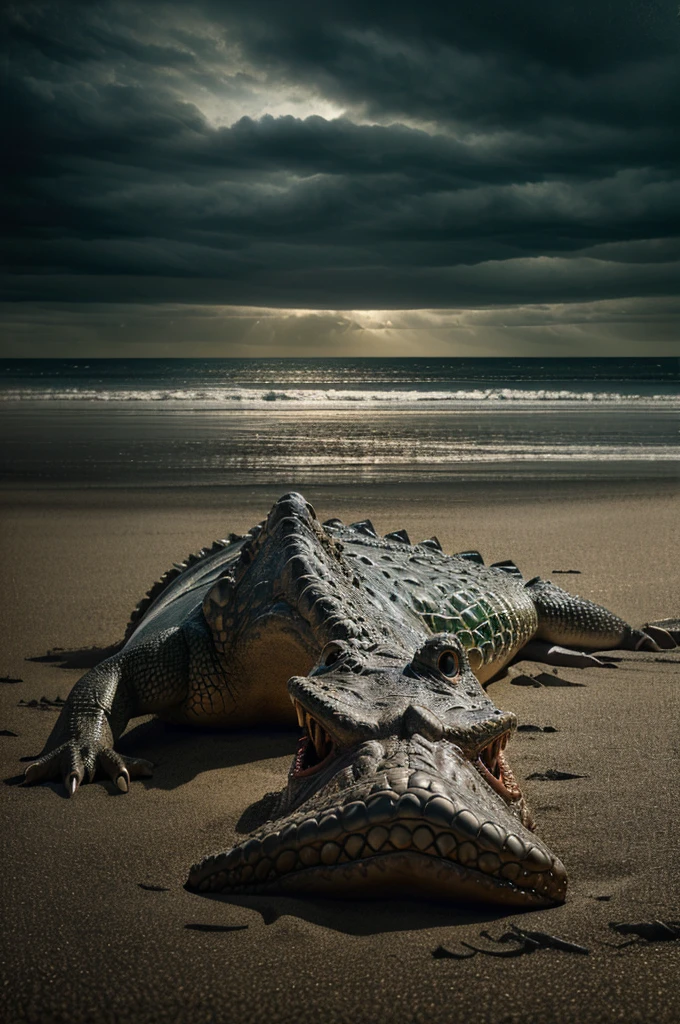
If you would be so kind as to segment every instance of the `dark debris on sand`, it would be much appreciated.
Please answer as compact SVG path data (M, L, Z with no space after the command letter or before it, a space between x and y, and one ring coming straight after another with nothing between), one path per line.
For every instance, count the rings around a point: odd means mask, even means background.
M64 699L58 696L53 700L43 696L39 700L35 699L27 701L23 699L19 701L17 706L31 708L41 710L60 710L65 703Z
M535 772L528 775L528 779L543 781L560 781L574 779L588 778L588 776L566 772L551 768L543 772Z
M633 937L624 942L612 947L620 949L642 942L659 942L680 941L680 921L667 921L655 920L651 922L626 923L610 922L609 927L620 935L624 936L629 935Z
M186 923L184 926L186 930L209 933L230 932L245 930L248 928L248 925L227 925L215 924L193 923Z
M450 959L461 960L468 959L478 954L499 958L514 958L543 949L549 949L588 956L590 952L589 948L546 932L523 929L511 924L510 929L496 938L486 930L480 932L480 938L497 946L508 946L502 949L474 945L464 940L459 942L468 952L452 950L441 945L435 948L431 954L434 959ZM651 922L626 923L622 922L610 922L609 927L622 936L632 936L625 941L617 944L604 942L604 945L614 949L622 949L643 943L680 941L680 921L667 921L655 920ZM596 900L607 901L611 896L596 896Z
M442 946L437 947L432 953L434 959L467 959L477 954L500 958L513 958L532 953L541 949L551 949L588 956L590 950L586 947L545 932L521 929L513 925L510 930L505 932L496 938L485 930L480 933L480 937L496 945L502 945L508 948L502 949L475 946L461 939L461 945L471 952L463 953L449 950Z

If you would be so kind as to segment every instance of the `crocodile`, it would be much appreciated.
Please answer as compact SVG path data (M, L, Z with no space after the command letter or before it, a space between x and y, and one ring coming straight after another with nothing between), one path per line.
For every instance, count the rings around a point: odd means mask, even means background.
M266 519L243 536L232 535L173 568L134 610L121 648L85 675L73 688L39 759L26 768L27 784L61 777L70 796L100 770L126 793L132 779L152 774L150 762L117 753L114 745L132 717L153 713L173 722L237 727L297 721L305 728L274 822L233 850L193 867L188 885L201 891L377 891L392 888L534 906L563 900L567 878L559 861L531 831L530 815L504 751L517 719L495 707L482 687L532 642L559 653L562 645L592 649L673 647L673 637L657 626L636 629L603 608L537 578L526 581L511 561L485 566L477 551L446 555L435 537L413 545L404 530L379 536L368 519L346 526L334 518L321 525L311 505L294 492L278 499Z
M351 897L390 895L490 902L529 908L561 903L566 895L567 874L560 860L532 833L533 823L505 754L508 739L517 724L514 714L495 707L475 677L461 640L450 632L421 639L415 651L397 631L376 641L331 640L309 675L293 677L287 685L303 732L274 819L227 852L205 858L190 870L186 888L203 893L243 894L269 892Z

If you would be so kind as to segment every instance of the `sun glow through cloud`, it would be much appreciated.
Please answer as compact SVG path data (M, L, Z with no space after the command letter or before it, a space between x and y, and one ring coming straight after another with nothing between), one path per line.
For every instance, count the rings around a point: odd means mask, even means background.
M54 1L7 6L7 27L15 36L16 59L7 65L5 110L12 113L11 159L3 165L12 261L7 273L4 352L45 354L94 346L111 355L119 345L197 354L303 354L392 353L455 354L473 347L477 354L611 351L617 337L627 353L667 354L678 345L680 314L672 299L680 293L680 187L672 145L677 120L678 60L670 23L660 8L651 20L640 5L629 5L613 27L601 8L584 0L557 10L530 0L531 18L511 7L493 18L494 2L422 10L394 0L388 22L374 4L286 5L264 0L238 5L202 0L144 5L111 0L81 7L78 19L67 19Z
M337 104L322 97L313 95L302 90L292 90L286 95L277 94L266 88L261 90L254 88L247 93L237 96L202 93L192 95L191 100L214 128L230 127L245 117L256 120L266 117L293 117L301 120L315 116L330 120L343 116L345 110Z

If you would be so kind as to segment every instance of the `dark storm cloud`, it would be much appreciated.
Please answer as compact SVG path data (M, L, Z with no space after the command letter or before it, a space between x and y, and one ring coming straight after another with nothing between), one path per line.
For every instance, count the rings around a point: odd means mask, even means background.
M20 3L6 10L13 43L5 93L6 138L11 138L4 190L12 267L5 286L8 299L54 302L174 302L327 308L481 307L496 304L565 303L675 294L678 290L680 68L676 3L583 2L555 5L529 0L515 6L490 0L465 5L278 2L206 3Z
M405 115L469 125L474 129L535 124L539 118L572 117L590 122L619 122L627 127L660 119L670 124L680 109L680 98L671 85L678 82L677 6L667 0L574 0L567 4L549 4L542 0L526 0L514 5L502 0L463 4L391 2L387 12L383 2L337 2L323 7L312 1L286 5L274 0L249 5L227 5L226 21L236 31L248 56L294 81L302 78L327 92L376 114ZM211 4L215 17L224 16L225 5Z

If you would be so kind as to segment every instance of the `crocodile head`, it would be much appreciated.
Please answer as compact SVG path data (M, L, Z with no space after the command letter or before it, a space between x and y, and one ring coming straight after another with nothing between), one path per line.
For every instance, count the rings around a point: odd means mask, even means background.
M463 647L453 634L436 634L408 655L397 641L385 646L353 639L330 641L310 675L293 677L288 685L303 733L279 804L280 817L225 854L208 858L191 870L187 887L205 892L270 892L343 896L390 894L484 901L522 907L541 907L564 901L567 880L563 865L529 829L531 821L504 750L517 722L513 714L496 709L471 671Z

